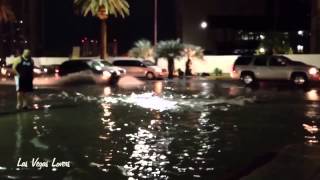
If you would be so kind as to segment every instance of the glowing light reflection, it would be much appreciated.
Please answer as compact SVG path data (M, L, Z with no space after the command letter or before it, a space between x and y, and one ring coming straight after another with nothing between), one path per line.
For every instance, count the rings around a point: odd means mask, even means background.
M320 99L319 95L318 94L317 90L311 90L307 92L306 95L307 100L314 101L319 101Z
M167 156L166 152L168 151L168 147L171 142L171 140L167 138L161 137L158 136L151 131L145 129L139 128L138 132L134 134L128 134L127 137L135 144L134 149L130 157L133 162L129 162L123 167L126 171L127 176L140 179L142 178L155 179L168 179L167 175L164 175L165 171L165 166L170 163ZM150 126L154 126L156 124L154 120L150 124Z

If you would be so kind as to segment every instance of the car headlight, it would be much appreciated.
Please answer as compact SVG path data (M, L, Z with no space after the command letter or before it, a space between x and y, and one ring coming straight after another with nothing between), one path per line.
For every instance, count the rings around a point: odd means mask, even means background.
M100 66L96 66L94 67L97 71L101 71L102 69L102 67Z
M111 75L111 73L107 71L103 71L102 76L103 79L108 79Z
M34 67L33 72L37 74L41 74L43 72L39 69L35 68Z
M310 68L309 71L310 76L311 75L315 75L319 72L318 69L313 67L314 68Z

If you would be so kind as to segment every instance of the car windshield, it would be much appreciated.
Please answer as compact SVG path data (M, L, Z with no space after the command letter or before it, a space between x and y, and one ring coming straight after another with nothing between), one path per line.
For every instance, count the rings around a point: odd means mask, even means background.
M285 60L288 65L297 66L302 65L300 66L308 65L304 63L299 61L292 60L284 56L281 56L281 58Z
M102 69L105 65L98 61L89 61L88 64L89 66L99 71L103 70Z
M105 66L113 66L110 62L106 61L101 61L101 63Z
M155 66L155 62L154 64L153 62L149 60L146 60L142 62L147 66Z
M303 65L307 65L305 63L298 61L289 60L288 63L290 65L296 66Z

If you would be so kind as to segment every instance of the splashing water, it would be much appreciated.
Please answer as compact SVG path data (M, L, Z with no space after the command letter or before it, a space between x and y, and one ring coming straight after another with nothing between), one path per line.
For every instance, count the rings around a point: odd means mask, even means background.
M105 85L109 83L109 78L103 77L104 76L94 74L90 72L83 71L78 73L73 73L69 75L61 77L57 75L55 76L42 77L38 77L34 78L33 83L36 86L59 86L72 85L91 84L100 84ZM15 84L14 80L10 79L3 79L0 83L2 85L15 85Z
M153 93L146 93L138 95L133 93L133 94L129 96L126 98L122 99L123 102L136 105L141 107L143 108L147 108L157 110L161 112L162 111L179 108L177 106L177 102L169 100L167 100L161 97L153 95L155 94Z
M130 76L125 76L119 79L121 80L118 81L118 85L120 88L127 89L133 89L141 86L145 84L145 83L140 80L137 79L137 78Z
M138 94L133 93L128 96L124 96L106 97L101 100L110 103L123 103L132 104L146 109L150 109L160 111L160 112L168 110L179 110L185 108L192 108L195 110L202 111L204 107L209 106L223 106L227 105L228 107L232 105L235 106L243 106L249 103L254 103L257 97L247 97L241 96L233 98L222 98L224 97L212 99L196 98L190 99L175 97L171 95L167 96L163 95L164 96L158 96L154 94L156 93L150 92L146 92L148 93Z

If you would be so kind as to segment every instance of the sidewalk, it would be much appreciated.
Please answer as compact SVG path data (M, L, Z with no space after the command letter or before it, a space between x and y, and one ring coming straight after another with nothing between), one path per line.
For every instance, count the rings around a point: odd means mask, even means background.
M265 165L249 174L248 176L241 178L241 180L320 180L320 145L308 145L300 144L298 145L292 145L288 146L281 151L274 159Z

